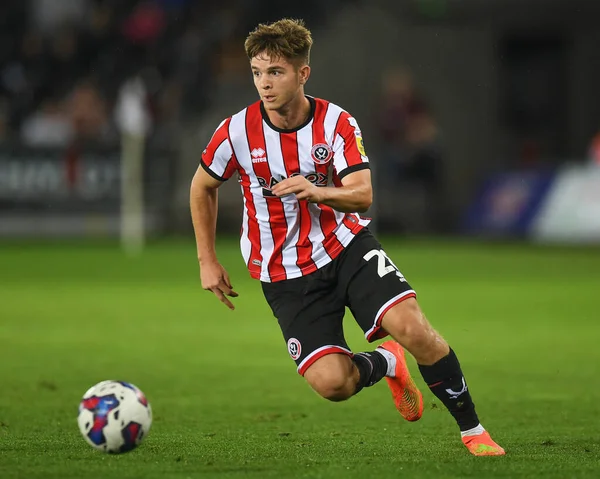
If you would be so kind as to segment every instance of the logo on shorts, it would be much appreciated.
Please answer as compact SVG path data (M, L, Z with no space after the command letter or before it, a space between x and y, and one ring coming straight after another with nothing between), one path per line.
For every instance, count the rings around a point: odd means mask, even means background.
M296 360L300 357L301 353L301 343L295 338L290 338L287 343L288 351L290 355L293 360Z
M311 153L313 159L315 163L320 164L326 164L331 160L332 156L332 150L330 146L324 143L320 143L313 146Z

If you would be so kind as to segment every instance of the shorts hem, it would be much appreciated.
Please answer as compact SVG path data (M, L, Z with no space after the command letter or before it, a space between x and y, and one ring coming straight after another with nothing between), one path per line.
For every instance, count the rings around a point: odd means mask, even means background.
M381 307L377 313L372 327L365 333L365 337L369 343L384 337L387 335L381 326L382 319L391 308L409 298L416 298L416 292L413 290L408 290L390 299Z
M332 345L328 345L319 348L313 351L298 365L297 370L300 375L304 376L306 370L320 358L329 354L344 354L349 356L353 356L352 352L344 347Z

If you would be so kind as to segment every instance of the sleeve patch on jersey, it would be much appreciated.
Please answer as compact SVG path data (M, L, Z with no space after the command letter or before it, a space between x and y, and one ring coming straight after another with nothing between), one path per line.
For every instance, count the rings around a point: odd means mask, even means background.
M367 157L364 146L364 142L362 136L356 136L356 142L359 153L364 157Z
M362 133L358 124L355 118L350 116L347 120L351 126L354 130L354 134L356 141L357 148L362 157L366 157L366 154L364 146L364 142L362 137Z

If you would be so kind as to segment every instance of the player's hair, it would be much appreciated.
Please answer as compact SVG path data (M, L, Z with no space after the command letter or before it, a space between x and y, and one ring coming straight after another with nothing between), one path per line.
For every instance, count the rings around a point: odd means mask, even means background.
M309 63L310 50L313 42L310 30L307 29L303 20L285 18L270 24L260 24L250 33L245 42L245 50L249 60L262 53L268 54L272 59L283 58L297 65L305 64Z

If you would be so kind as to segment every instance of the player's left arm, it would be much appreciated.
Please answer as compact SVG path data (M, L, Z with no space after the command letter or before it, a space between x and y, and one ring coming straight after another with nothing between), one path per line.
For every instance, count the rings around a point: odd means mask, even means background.
M348 174L341 179L342 187L327 187L323 189L324 198L320 202L342 212L355 212L362 213L368 210L372 203L373 199L373 194L371 177L371 173L369 169L363 169Z
M305 178L301 176L297 176L283 180L277 184L272 188L272 192L277 196L282 197L290 194L294 194L298 200L305 200L311 203L318 203L327 205L338 211L345 212L356 212L361 213L367 211L372 202L372 190L370 169L363 169L348 174L341 180L342 186L336 187L318 187L310 182Z

